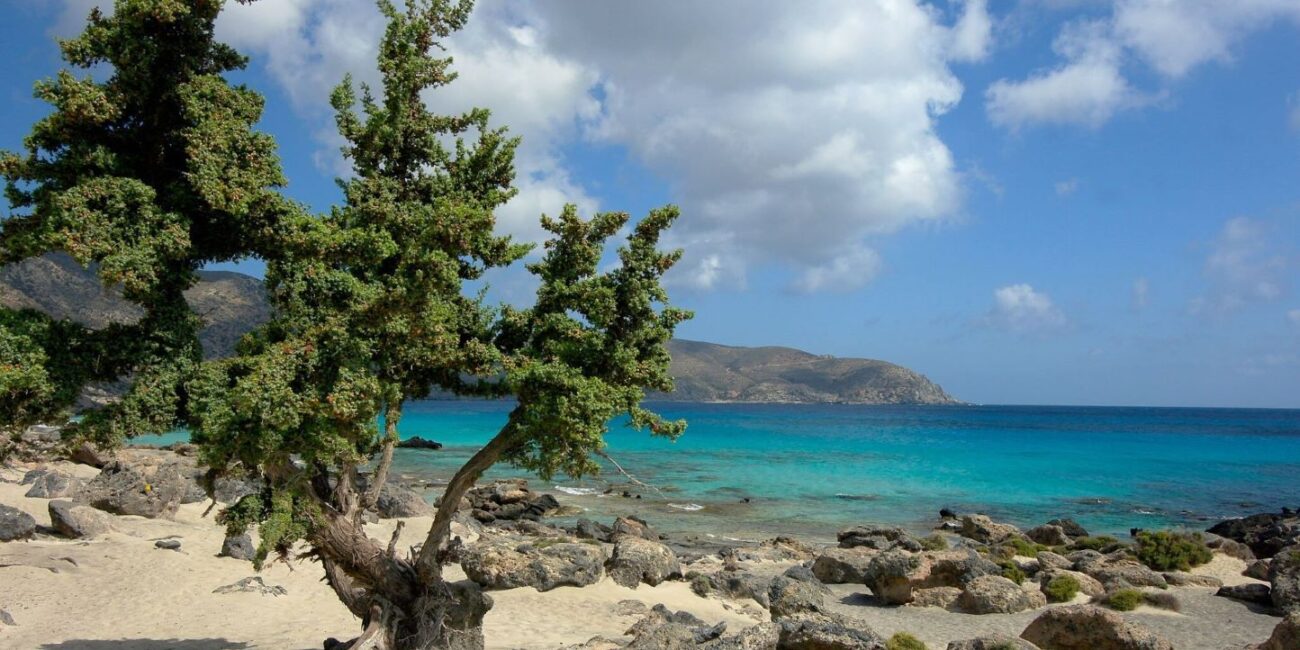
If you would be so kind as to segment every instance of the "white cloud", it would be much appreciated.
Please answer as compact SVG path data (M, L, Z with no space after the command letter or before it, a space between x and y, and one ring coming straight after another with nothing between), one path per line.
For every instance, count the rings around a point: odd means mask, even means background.
M1204 266L1204 274L1210 286L1207 294L1194 299L1191 311L1201 313L1223 313L1232 311L1254 302L1271 302L1280 299L1286 292L1286 274L1291 263L1270 239L1265 225L1248 217L1237 217L1227 221L1211 247Z
M994 305L984 321L988 324L1022 334L1041 333L1062 329L1068 324L1067 318L1046 293L1037 291L1029 284L1022 283L1001 287L994 292Z
M966 0L961 17L953 27L949 55L952 60L975 62L984 60L989 54L992 44L993 21L987 10L987 0Z
M795 288L807 292L826 290L846 291L862 287L873 279L879 271L882 264L880 257L873 249L860 246L855 246L822 264L806 269L795 283Z
M1143 276L1135 280L1131 289L1131 306L1134 311L1140 311L1145 309L1149 303L1149 280Z
M1165 83L1183 77L1199 66L1210 62L1231 63L1234 47L1252 33L1284 20L1300 25L1300 2L1290 0L1114 0L1110 14L1103 19L1067 24L1054 46L1064 62L1055 67L1034 72L1021 81L1002 79L991 85L985 98L990 118L999 125L1012 129L1035 124L1077 124L1096 128L1122 110L1141 107L1163 93L1136 91L1124 73L1124 67L1138 63L1156 71Z
M1076 178L1071 178L1066 180L1055 182L1054 187L1055 193L1059 196L1064 197L1072 195L1078 190L1079 184L1079 180Z

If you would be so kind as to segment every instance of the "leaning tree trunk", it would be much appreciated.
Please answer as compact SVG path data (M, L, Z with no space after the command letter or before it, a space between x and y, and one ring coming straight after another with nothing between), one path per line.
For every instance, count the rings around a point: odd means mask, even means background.
M401 605L376 596L369 598L370 610L362 619L366 629L361 636L346 647L352 650L479 650L484 649L483 618L492 605L492 599L477 585L469 581L454 583L443 582L433 586L413 602Z

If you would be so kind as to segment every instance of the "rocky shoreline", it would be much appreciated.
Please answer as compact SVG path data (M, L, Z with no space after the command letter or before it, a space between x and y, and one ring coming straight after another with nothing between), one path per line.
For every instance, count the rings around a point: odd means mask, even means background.
M942 512L927 536L894 527L864 525L843 529L833 545L814 545L786 536L751 544L662 536L649 521L631 516L559 525L553 517L573 514L557 496L534 491L521 479L482 484L466 496L456 523L458 570L499 602L485 622L489 647L648 648L912 648L905 635L952 650L987 648L1058 649L1254 648L1258 650L1294 650L1300 646L1300 518L1290 509L1222 522L1199 534L1136 532L1133 542L1092 535L1071 520L1055 520L1025 531L977 513ZM39 603L61 590L59 575L86 570L78 554L171 553L190 557L167 559L222 574L223 584L203 585L210 607L223 608L223 599L240 598L249 603L308 595L320 612L331 611L332 593L295 578L288 588L274 568L252 577L253 540L227 536L211 519L210 496L226 504L259 489L254 480L222 479L211 483L186 444L166 449L126 449L105 455L83 447L61 461L29 449L0 470L0 617L0 646L22 642L34 627L58 636L60 628ZM396 521L410 520L414 536L422 535L432 509L417 486L391 482L371 516L377 539L393 534ZM539 604L568 622L537 619L522 638L494 616L525 622ZM295 647L267 641L294 630L271 630L245 647ZM333 612L319 628L349 630L347 613ZM114 638L122 631L109 621L93 638ZM319 573L319 567L299 565L299 574ZM130 582L138 576L114 574L114 579ZM188 569L169 579L188 581Z

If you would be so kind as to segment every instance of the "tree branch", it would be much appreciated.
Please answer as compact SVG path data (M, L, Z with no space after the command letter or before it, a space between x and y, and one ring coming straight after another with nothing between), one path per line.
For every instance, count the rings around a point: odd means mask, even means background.
M402 416L402 404L399 400L395 405L388 405L385 414L385 435L380 459L368 490L362 498L361 507L363 511L375 507L388 476L393 458L394 450L398 439L397 426Z
M616 460L603 450L599 450L594 453L612 464L616 469L620 473L631 483L638 486L653 490L661 497L665 496L659 487L645 483L636 478L625 470Z

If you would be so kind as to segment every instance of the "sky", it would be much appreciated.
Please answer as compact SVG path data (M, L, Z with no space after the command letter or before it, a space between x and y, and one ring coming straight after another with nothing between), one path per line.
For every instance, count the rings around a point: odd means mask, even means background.
M1300 0L826 0L818 2L524 2L492 0L477 6L468 27L445 42L461 78L426 98L441 112L484 106L523 140L517 162L519 195L498 213L500 230L531 242L542 239L538 218L572 202L583 211L624 211L635 217L668 202L683 209L669 242L686 253L669 278L672 301L696 311L679 336L733 345L786 345L821 354L885 359L920 371L960 399L978 403L1281 407L1300 406ZM250 7L229 3L217 35L252 58L248 69L232 77L268 97L262 129L277 137L293 197L322 212L339 198L333 179L347 173L326 99L345 73L373 81L375 47L384 25L372 0L261 0ZM95 0L0 0L0 148L13 150L47 107L31 96L32 83L61 69L54 37L75 35ZM525 273L514 269L491 277L493 297L525 303L533 286ZM233 266L257 275L260 265L250 260Z

